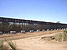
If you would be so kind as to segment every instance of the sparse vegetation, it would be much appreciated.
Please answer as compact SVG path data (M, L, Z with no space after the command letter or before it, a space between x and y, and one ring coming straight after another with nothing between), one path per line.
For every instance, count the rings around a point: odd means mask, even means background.
M2 39L0 42L0 50L10 50L9 47L10 45L11 50L17 50L16 45L16 44L11 41L9 41L7 42L9 46L4 45L4 41Z
M67 41L67 30L63 30L65 31L62 33L61 33L54 38L58 41Z
M52 40L61 41L67 41L67 30L64 30L64 32L56 35L55 36L51 36L41 37L41 39L48 40L48 41Z
M3 40L1 40L0 43L0 50L1 50L5 49L3 48L4 44L3 46Z
M62 41L62 34L61 33L57 35L55 37L56 42L57 41Z
M9 46L13 49L11 50L17 50L16 45L16 43L14 43L11 41L8 42Z
M64 33L67 33L67 30L64 30Z
M0 42L0 50L8 50L8 46L4 45L4 41L2 39Z

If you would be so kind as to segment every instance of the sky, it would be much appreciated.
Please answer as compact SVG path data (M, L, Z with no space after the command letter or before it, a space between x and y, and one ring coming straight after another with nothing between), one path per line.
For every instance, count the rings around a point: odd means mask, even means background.
M67 23L67 0L0 0L0 17L14 18L22 19L33 20L42 21L51 22L55 22L60 21L60 23Z

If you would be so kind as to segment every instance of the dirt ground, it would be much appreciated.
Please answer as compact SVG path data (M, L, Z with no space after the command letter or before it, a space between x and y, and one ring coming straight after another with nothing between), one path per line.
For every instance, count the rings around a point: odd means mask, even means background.
M29 33L29 32L24 34L20 33L14 34L5 34L0 36L0 39L8 39L8 38L12 39L13 42L15 42L18 50L67 50L67 42L58 42L52 41L48 41L41 39L41 37L46 36L52 36L56 34L63 33L63 30L55 30L53 31L49 31L35 32Z
M30 37L39 36L47 34L51 34L59 32L63 32L63 30L55 30L51 31L45 31L37 32L33 32L29 33L31 32L23 33L11 34L6 34L0 35L0 40L5 39L9 39L14 40L24 38Z
M42 36L38 36L34 37L30 37L22 39L14 40L12 41L16 43L18 49L21 50L67 50L67 42L49 42L41 39Z

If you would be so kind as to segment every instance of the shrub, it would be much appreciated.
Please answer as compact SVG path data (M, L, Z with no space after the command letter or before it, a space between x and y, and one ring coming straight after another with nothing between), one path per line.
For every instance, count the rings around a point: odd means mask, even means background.
M3 46L3 40L1 40L0 43L0 50L4 50L3 49L4 44Z
M63 41L66 41L67 39L67 32L64 32L63 37Z
M64 33L67 33L67 30L64 30Z
M55 37L56 42L57 41L62 41L62 34L61 33L59 34Z
M2 39L0 42L0 50L9 50L9 47L5 45L4 46L4 41ZM8 45L10 46L12 50L18 50L16 48L16 44L11 41L8 41Z
M2 39L0 42L0 50L8 50L8 48L5 44L4 46L4 41Z
M58 41L67 41L67 30L63 30L65 31L62 33L61 33L54 38Z
M16 45L16 44L11 41L9 41L8 44L12 49L13 50L17 50Z

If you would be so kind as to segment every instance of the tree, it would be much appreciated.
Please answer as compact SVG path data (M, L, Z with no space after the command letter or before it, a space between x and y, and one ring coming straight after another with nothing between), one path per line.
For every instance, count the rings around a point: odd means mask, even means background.
M60 21L55 22L58 23L60 23Z

